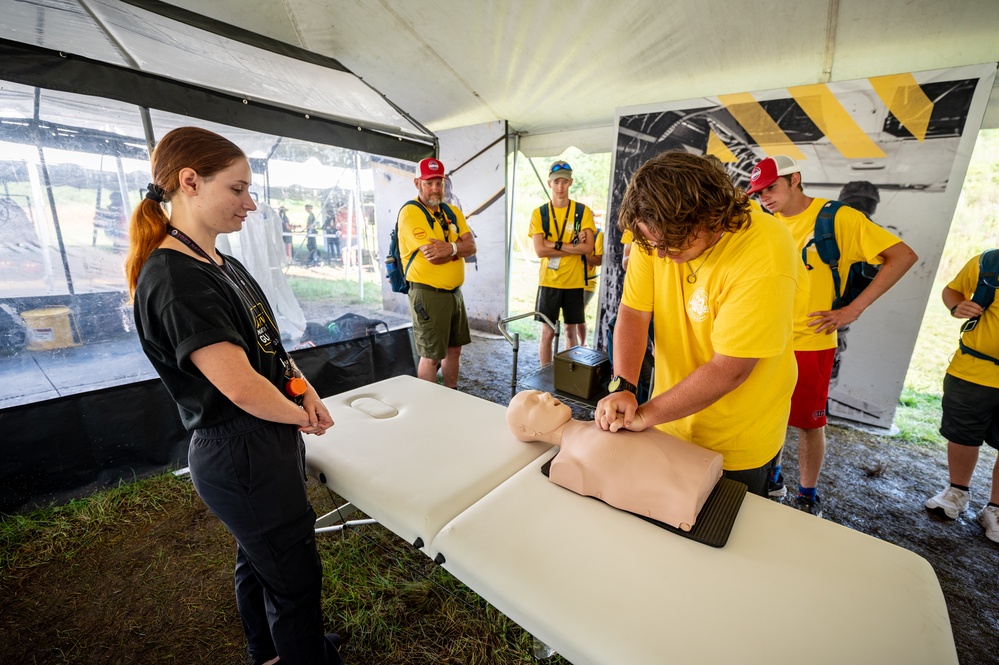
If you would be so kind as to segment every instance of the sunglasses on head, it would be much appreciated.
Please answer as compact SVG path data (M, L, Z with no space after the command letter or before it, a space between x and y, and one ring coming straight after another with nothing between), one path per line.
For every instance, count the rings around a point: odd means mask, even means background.
M550 173L554 173L561 170L565 170L570 171L572 170L569 164L563 162L555 164L551 168Z

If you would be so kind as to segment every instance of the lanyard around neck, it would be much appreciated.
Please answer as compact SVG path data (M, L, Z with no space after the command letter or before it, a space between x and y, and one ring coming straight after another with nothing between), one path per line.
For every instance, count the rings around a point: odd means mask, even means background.
M552 201L549 202L550 212L555 225L556 237L556 241L562 241L564 232L568 224L568 218L570 215L570 211L572 204L571 200L567 203L565 215L563 219L561 229L559 228L556 210ZM572 245L576 246L579 241L579 233L575 226L572 238Z
M257 295L246 282L235 268L223 257L223 266L216 263L207 252L192 239L180 230L168 225L167 227L168 235L176 239L215 267L236 292L254 320L256 326L264 328L263 332L272 339L280 357L291 361L280 340L280 336L277 330L273 329L267 316L255 316L254 312Z

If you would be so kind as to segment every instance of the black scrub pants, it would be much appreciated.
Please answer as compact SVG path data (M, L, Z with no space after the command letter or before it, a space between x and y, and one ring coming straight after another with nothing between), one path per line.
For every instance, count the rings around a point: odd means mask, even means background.
M282 665L322 665L343 663L335 647L325 638L320 605L322 571L315 541L314 527L316 517L306 495L304 468L304 444L295 426L270 423L246 414L216 426L195 430L189 449L189 464L195 488L209 509L221 520L237 541L235 584L237 602L251 657L258 664L280 655Z

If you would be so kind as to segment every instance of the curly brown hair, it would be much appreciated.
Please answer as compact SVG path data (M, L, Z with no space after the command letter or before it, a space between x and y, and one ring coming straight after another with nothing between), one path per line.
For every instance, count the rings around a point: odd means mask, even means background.
M636 170L629 183L621 204L618 223L620 228L633 232L635 243L645 251L654 251L654 247L637 228L638 223L644 223L659 242L674 250L685 249L698 232L737 231L749 225L750 219L748 197L734 185L724 171L704 157L681 151L668 151L651 158Z

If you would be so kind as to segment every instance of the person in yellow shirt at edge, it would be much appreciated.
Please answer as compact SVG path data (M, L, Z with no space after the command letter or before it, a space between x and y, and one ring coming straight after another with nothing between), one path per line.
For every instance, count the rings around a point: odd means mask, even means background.
M599 277L598 268L602 265L603 257L603 243L604 235L602 231L597 230L595 235L593 252L585 256L586 266L586 277L584 286L583 299L584 316L596 293ZM576 340L575 344L582 346L587 346L587 332L585 320L584 322L573 326L574 331L568 331L569 326L567 324L567 334L572 346L572 339Z
M566 327L567 342L569 347L581 344L579 325L585 323L584 307L585 257L593 252L596 230L591 209L584 207L579 229L574 228L577 206L583 205L569 199L569 189L573 181L571 165L564 161L556 161L550 166L548 184L552 192L551 201L533 211L529 231L537 255L541 260L538 289L535 310L554 322L558 321L560 310ZM540 363L543 368L552 364L554 330L543 322L539 354ZM547 208L549 222L547 236L543 228L542 208Z
M438 364L440 360L444 386L456 389L459 373L461 347L472 342L461 289L465 276L465 259L476 254L476 243L461 210L444 202L445 167L438 159L428 158L420 161L418 178L413 179L419 196L412 201L417 205L406 205L400 210L398 239L401 257L407 257L417 252L406 276L410 286L408 296L417 350L420 357L417 373L419 378L436 383ZM453 213L455 221L451 222L445 211L445 207ZM424 211L435 220L431 226Z
M793 395L789 425L798 431L799 488L795 503L797 508L821 517L821 501L816 488L825 453L826 406L837 341L837 330L857 320L865 310L896 283L917 260L917 256L909 246L853 208L844 205L835 215L834 225L836 241L840 251L839 272L844 280L851 265L857 261L883 265L868 287L851 302L840 309L832 309L836 294L831 270L820 258L814 245L809 246L806 261L810 283L810 298L808 306L795 321L794 348L798 371L798 381ZM800 170L793 158L780 155L761 160L751 173L750 195L758 192L763 206L785 224L794 237L800 262L801 252L813 237L816 217L827 200L804 195ZM786 494L779 465L771 479L769 495L776 497Z
M797 372L791 343L795 310L807 300L807 277L790 232L771 215L751 209L747 196L735 187L728 176L705 158L684 152L665 152L647 161L634 173L622 201L619 216L620 229L630 231L640 251L631 252L614 332L614 355L610 394L598 402L593 416L601 429L641 431L652 427L722 454L724 476L745 483L751 493L766 497L768 478L783 444ZM651 320L655 338L655 374L652 398L639 406L636 388Z

